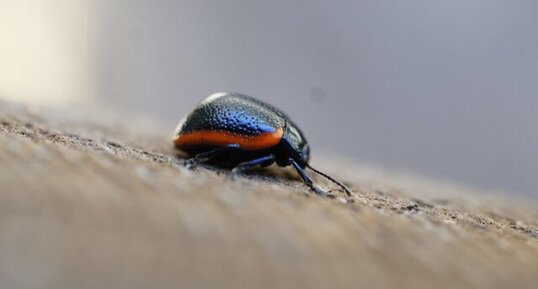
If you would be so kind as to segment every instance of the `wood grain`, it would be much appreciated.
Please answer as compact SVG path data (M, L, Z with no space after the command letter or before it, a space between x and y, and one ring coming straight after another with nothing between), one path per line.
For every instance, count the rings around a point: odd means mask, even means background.
M328 156L314 155L314 163L347 183L356 195L351 199L345 200L342 193L334 199L323 199L312 195L290 170L262 171L246 177L231 177L225 172L201 168L192 171L181 167L171 148L170 130L136 119L95 110L37 109L0 101L0 288L538 288L538 211L535 203L402 173L381 170ZM331 184L317 179L325 188L334 188Z

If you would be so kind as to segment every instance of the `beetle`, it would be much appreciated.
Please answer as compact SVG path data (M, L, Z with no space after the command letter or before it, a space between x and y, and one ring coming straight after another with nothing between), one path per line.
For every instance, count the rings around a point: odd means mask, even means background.
M310 148L302 131L284 112L266 103L247 95L236 93L219 92L209 96L197 105L194 110L182 119L175 130L173 140L175 148L188 154L190 158L185 161L187 168L203 163L221 168L231 169L233 174L243 173L257 166L266 167L274 163L282 167L293 166L305 184L317 194L325 196L327 194L316 186L304 170L308 168L330 180L342 188L347 195L351 196L349 189L331 177L309 166L310 154Z

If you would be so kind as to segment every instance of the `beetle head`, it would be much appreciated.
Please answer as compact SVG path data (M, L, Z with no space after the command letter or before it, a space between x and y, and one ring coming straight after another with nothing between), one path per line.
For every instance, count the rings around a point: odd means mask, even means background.
M310 149L308 144L303 134L299 128L295 124L288 120L286 126L284 138L288 146L288 152L293 159L304 169L309 162L310 156Z

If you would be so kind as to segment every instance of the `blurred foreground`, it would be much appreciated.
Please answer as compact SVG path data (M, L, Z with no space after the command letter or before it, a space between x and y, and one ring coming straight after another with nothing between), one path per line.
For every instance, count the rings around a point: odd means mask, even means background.
M276 170L272 173L231 179L223 172L216 172L201 168L191 172L175 164L169 136L166 130L153 128L130 119L104 114L70 115L65 112L35 110L0 102L0 288L536 288L538 267L538 213L536 204L523 202L503 196L494 196L455 186L371 169L314 155L313 162L347 183L357 195L352 200L319 198L314 196L288 171Z

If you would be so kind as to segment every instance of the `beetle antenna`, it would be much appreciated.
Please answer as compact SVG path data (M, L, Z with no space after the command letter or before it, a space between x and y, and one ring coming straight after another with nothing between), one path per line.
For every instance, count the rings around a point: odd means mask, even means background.
M351 197L352 195L350 190L344 185L340 182L336 180L330 176L314 168L308 164L306 166L313 171L320 175L324 177L341 187L347 195L347 196Z

